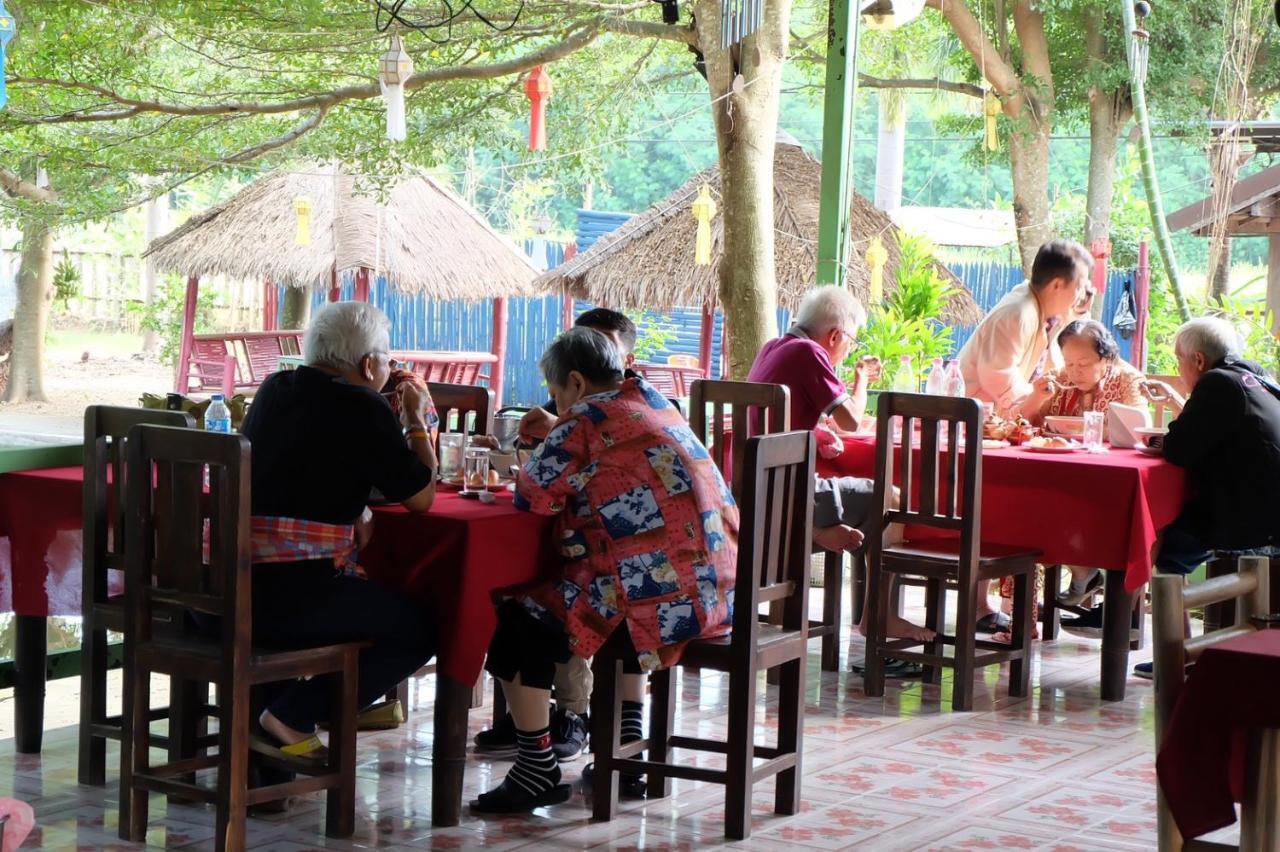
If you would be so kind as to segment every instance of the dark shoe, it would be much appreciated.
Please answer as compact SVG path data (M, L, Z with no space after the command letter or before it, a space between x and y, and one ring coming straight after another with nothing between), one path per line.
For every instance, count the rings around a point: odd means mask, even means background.
M470 804L474 812L484 814L512 814L527 813L535 809L560 804L568 800L572 794L571 784L558 784L535 796L530 794L522 787L504 778L499 786L482 794Z
M884 672L886 679L910 679L923 677L923 665L918 663L896 659L890 659L884 665ZM865 665L855 663L850 666L851 673L859 674L865 674Z
M643 775L620 773L619 782L619 795L620 799L641 800L646 798L647 790L647 783ZM594 763L589 763L583 770L582 780L585 789L593 789L595 769Z
M1100 639L1103 633L1103 607L1099 606L1088 610L1086 614L1070 619L1064 618L1059 622L1062 629L1075 635ZM1131 619L1131 641L1138 638L1139 629L1137 612L1135 611Z
M1002 632L1007 632L1011 630L1011 621L1010 616L1002 612L991 612L977 620L976 627L976 632L991 634Z
M1153 680L1153 663L1149 661L1141 663L1135 665L1133 669L1134 676L1149 680Z
M516 732L515 724L511 713L506 713L492 728L480 731L475 737L475 751L480 754L491 755L497 757L506 757L513 756L517 753Z
M551 715L552 749L559 763L567 762L577 759L585 749L589 733L588 715L581 716L569 710L556 708Z
M1101 570L1097 570L1086 582L1085 590L1078 594L1073 594L1070 589L1057 597L1057 605L1064 607L1078 607L1086 600L1103 586L1104 580Z

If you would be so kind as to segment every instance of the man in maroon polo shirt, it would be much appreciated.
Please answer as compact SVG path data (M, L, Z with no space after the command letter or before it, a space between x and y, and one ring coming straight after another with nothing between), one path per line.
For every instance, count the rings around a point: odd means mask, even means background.
M811 291L800 304L793 326L781 337L764 344L748 375L748 381L785 385L790 391L790 416L792 429L812 430L822 424L838 436L856 432L865 413L868 387L880 376L880 361L871 355L857 359L852 387L847 389L836 373L836 365L843 364L855 345L858 331L866 322L866 313L857 299L844 287L822 286ZM863 545L864 527L872 511L874 483L868 479L853 477L818 478L815 487L813 542L827 551L856 551ZM888 607L887 636L894 638L932 639L933 632L904 620ZM860 631L866 633L866 607ZM887 599L891 588L886 584L884 591Z

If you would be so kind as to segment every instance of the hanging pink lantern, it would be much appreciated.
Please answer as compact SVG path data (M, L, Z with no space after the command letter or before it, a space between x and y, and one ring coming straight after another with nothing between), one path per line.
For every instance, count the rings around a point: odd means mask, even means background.
M545 111L547 102L553 91L552 80L541 66L536 66L529 73L524 82L524 90L531 103L529 150L534 151L544 150L546 146Z

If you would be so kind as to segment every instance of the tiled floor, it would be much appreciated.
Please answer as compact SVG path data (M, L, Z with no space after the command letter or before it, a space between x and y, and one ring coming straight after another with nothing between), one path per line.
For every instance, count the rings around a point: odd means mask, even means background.
M892 681L884 699L866 698L858 675L820 673L815 641L809 663L803 813L789 819L772 815L772 783L757 789L753 837L734 847L767 850L938 850L965 849L1130 850L1155 848L1152 693L1149 682L1131 678L1124 702L1103 704L1099 699L1097 642L1068 637L1040 646L1030 699L1009 699L1005 670L989 667L980 678L974 713L952 713L949 681L938 687ZM610 824L592 824L581 791L567 804L524 818L482 819L466 814L459 828L433 830L430 823L431 679L415 685L415 708L406 728L360 738L357 832L350 841L332 841L323 836L323 802L319 797L302 800L286 816L250 820L250 846L255 852L367 848L443 849L588 848L691 850L723 845L723 802L719 787L679 782L669 800L624 805L622 814ZM11 740L0 740L0 795L13 795L35 805L39 827L26 846L53 849L139 848L117 840L116 790L77 786L75 727L69 725L48 731L43 756L13 756ZM213 815L205 808L169 806L154 797L148 847L211 848ZM726 683L715 673L683 678L680 728L705 734L722 732L726 723ZM467 800L502 777L509 764L472 756L467 771ZM50 726L76 719L75 680L50 684ZM0 736L10 736L10 693L0 693ZM774 693L768 692L760 729L771 728ZM850 639L845 660L862 658L862 642ZM472 733L485 725L487 709L472 713ZM576 781L584 759L567 766L566 777Z

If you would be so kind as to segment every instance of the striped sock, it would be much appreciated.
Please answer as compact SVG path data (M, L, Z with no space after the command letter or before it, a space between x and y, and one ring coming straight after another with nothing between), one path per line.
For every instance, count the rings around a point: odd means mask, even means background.
M551 746L550 726L531 732L516 730L516 739L518 751L515 764L508 774L506 780L521 787L532 796L537 796L558 785L561 780L561 772L556 758Z
M643 702L623 700L622 705L620 742L625 744L643 739Z

